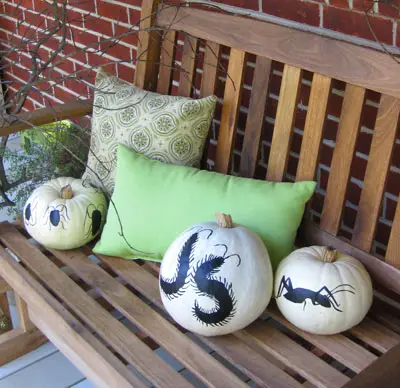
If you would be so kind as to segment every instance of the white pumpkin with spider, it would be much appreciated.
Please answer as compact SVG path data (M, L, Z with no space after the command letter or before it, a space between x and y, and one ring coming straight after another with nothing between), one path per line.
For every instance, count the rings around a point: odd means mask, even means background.
M84 186L83 180L66 177L61 177L47 182L36 189L31 195L25 205L23 212L24 227L33 238L46 247L57 249L73 249L84 245L96 237L100 232L105 222L107 207L107 202L103 193L98 189Z

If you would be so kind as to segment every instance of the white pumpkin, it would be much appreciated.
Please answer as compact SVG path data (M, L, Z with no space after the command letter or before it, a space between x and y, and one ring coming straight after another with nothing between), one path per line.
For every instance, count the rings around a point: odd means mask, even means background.
M271 298L273 286L273 274L268 252L263 242L255 233L240 225L233 225L230 216L218 214L219 222L208 222L195 225L185 231L174 241L165 254L160 269L159 283L162 300L166 309L175 321L188 330L206 336L224 335L242 329L260 316L267 306Z
M362 263L350 256L322 246L312 246L294 251L280 263L275 275L275 298L280 311L292 324L305 331L316 334L336 334L352 328L363 320L371 306L373 297L373 292L371 278Z
M82 180L65 177L61 177L50 181L40 186L32 193L24 207L23 216L25 228L33 238L46 247L57 249L71 249L79 247L94 239L100 232L105 222L107 206L106 198L100 190L90 187L85 187Z

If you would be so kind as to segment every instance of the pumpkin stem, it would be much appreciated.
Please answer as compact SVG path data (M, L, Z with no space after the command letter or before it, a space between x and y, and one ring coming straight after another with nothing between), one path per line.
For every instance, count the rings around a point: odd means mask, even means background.
M330 246L328 247L324 247L323 251L322 258L321 260L324 262L331 263L336 261L337 257L337 250L334 248Z
M219 227L224 228L233 228L233 225L231 216L226 214L220 213L215 213L215 215L217 219L217 223Z
M73 198L73 193L71 185L68 184L61 189L61 193L60 194L62 199L69 199Z

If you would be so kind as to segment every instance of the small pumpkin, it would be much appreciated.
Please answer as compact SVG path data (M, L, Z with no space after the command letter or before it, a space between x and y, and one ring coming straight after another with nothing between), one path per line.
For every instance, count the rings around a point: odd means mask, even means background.
M260 316L267 306L271 298L273 286L273 273L267 249L259 236L247 228L239 225L234 225L230 216L218 213L218 222L207 222L194 225L181 234L172 244L165 254L160 268L159 285L162 300L166 309L175 321L187 330L206 336L224 335L242 329Z
M275 284L274 291L277 304L281 312L292 324L305 331L316 334L336 334L352 328L363 320L371 306L373 297L373 292L371 278L362 263L347 254L341 253L331 248L320 246L313 246L296 250L283 260L278 267L275 276Z
M65 177L61 177L50 181L37 188L31 195L25 205L23 212L24 227L33 238L46 247L57 249L71 249L79 247L94 239L100 232L105 222L107 206L106 198L100 190L90 187L85 187L82 180Z

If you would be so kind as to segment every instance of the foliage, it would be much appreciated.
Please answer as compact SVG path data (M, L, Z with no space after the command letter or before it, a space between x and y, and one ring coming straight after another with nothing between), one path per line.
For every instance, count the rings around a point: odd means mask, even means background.
M51 179L62 176L68 176L79 178L82 176L85 166L81 163L73 158L68 150L73 150L75 155L81 159L86 161L88 150L88 141L82 140L86 138L74 124L67 121L62 121L35 128L24 132L21 138L21 149L13 150L7 148L3 150L4 161L7 166L6 170L9 181L21 183L9 189L8 194L15 204L15 206L9 206L7 210L9 215L14 216L20 215L27 199L34 189L45 182Z

